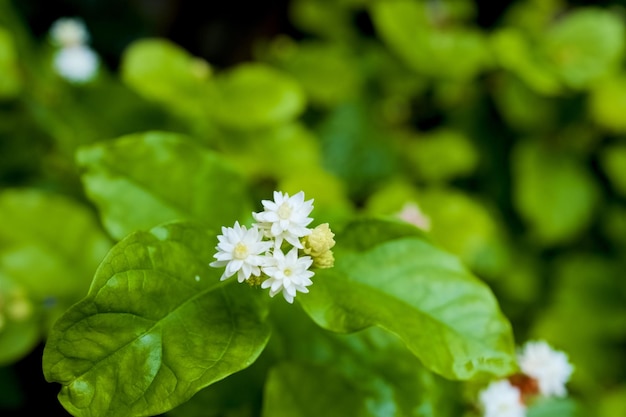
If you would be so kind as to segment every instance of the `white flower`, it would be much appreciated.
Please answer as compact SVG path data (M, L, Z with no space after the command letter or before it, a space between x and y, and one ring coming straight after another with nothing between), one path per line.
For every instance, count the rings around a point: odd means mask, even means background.
M261 273L260 266L265 265L267 257L261 254L269 250L272 246L271 242L262 241L263 235L255 226L248 230L245 226L241 226L236 221L234 227L222 227L222 235L218 235L219 244L215 247L218 251L214 256L217 260L210 263L211 267L221 267L226 266L225 270L221 277L222 281L237 273L237 278L240 283L249 279L251 275L260 276Z
M261 288L270 288L270 296L272 297L282 291L284 297L287 302L292 303L297 291L304 293L309 293L307 286L312 285L311 277L315 274L307 269L313 264L312 258L308 256L298 257L298 252L297 248L293 248L285 255L280 249L275 248L269 265L263 267L263 272L270 277L261 284Z
M491 382L488 387L481 391L479 397L482 408L484 412L483 417L525 417L526 408L522 401L520 390L511 384L507 379Z
M566 354L562 352L553 350L545 341L532 341L527 342L518 356L519 365L523 373L537 380L540 393L546 396L565 396L567 392L565 386L573 371L573 366L568 362L568 358Z
M68 47L86 44L89 40L89 34L83 21L78 18L61 18L54 22L50 29L50 35L53 42L57 45L63 47Z
M299 239L311 233L311 230L305 227L314 219L307 217L313 209L313 200L304 201L304 193L301 191L291 197L286 193L274 191L274 201L265 200L261 201L265 210L259 213L252 213L254 218L269 237L275 239L275 247L279 249L284 239L296 248L303 248Z
M92 79L95 75L98 69L99 59L96 53L89 47L82 45L75 45L77 46L66 47L57 51L54 57L54 67L58 74L70 81L78 83L86 82Z

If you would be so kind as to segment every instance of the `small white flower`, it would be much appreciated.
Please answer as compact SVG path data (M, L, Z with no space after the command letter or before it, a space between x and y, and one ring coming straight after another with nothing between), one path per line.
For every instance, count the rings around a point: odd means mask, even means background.
M280 249L275 248L269 265L263 267L263 272L270 277L261 284L261 288L270 288L270 296L272 297L282 291L284 297L287 302L292 303L297 291L304 293L310 292L306 287L312 284L311 277L315 274L307 269L313 264L312 258L308 256L298 257L298 252L297 248L293 248L285 255Z
M427 215L423 213L419 206L413 202L406 202L400 212L396 215L401 219L416 226L422 230L429 231L431 227L431 220Z
M279 249L284 239L296 248L303 248L299 239L311 233L311 230L306 227L313 219L308 216L313 209L313 200L304 201L304 193L301 191L291 197L286 193L274 191L274 201L264 200L262 202L265 211L258 213L253 213L253 216L267 235L275 240L275 247Z
M521 371L525 374L537 380L541 394L547 396L556 396L560 397L565 396L567 392L565 386L569 379L573 371L573 367L568 361L567 355L563 352L553 350L545 341L532 341L527 342L518 356L518 360Z
M481 391L479 397L482 408L484 412L483 417L525 417L526 408L522 401L520 390L511 384L507 379L491 382L488 387Z
M68 47L86 44L89 40L89 34L82 19L76 18L61 18L54 22L50 29L50 35L52 40L57 46Z
M54 67L58 74L70 81L80 83L86 82L92 79L95 75L97 71L99 63L99 59L96 53L89 47L82 45L75 45L77 46L66 47L57 51L54 57Z
M222 235L218 235L218 244L216 248L218 251L214 256L217 260L210 263L211 267L221 267L226 266L225 270L221 277L222 281L237 273L237 278L240 283L249 279L251 275L260 276L261 272L260 267L266 264L267 257L261 254L266 252L272 247L272 243L262 241L263 235L255 226L248 230L245 226L241 226L236 221L234 227L222 227Z

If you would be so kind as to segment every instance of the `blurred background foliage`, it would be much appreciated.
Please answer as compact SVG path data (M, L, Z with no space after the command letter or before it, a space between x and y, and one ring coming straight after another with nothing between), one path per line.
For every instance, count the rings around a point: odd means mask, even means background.
M160 130L192 136L199 148L217 151L244 176L252 201L268 197L275 188L292 193L301 190L314 199L319 218L339 226L354 215L375 214L399 216L425 229L436 244L460 257L470 269L490 285L513 326L517 342L540 337L568 354L576 369L569 387L587 416L622 417L626 414L626 61L624 1L521 0L497 3L466 0L299 0L266 2L100 1L0 0L0 366L0 409L18 413L46 401L62 416L55 389L44 384L40 369L41 344L54 318L85 293L100 258L130 227L104 214L86 171L125 170L123 145L109 143L113 138L143 132ZM95 80L78 86L60 78L50 66L54 48L47 33L56 18L81 16L91 33L91 45L102 60ZM159 212L162 207L130 203L138 219ZM289 378L289 369L276 369L272 376Z

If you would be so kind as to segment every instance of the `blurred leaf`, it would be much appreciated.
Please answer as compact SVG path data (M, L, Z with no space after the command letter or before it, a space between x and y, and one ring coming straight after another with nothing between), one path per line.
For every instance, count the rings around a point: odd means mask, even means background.
M423 190L417 201L424 213L430 219L430 229L429 233L434 243L458 256L475 272L482 276L493 277L499 275L507 266L509 262L504 231L499 224L499 220L494 209L468 194L449 188L434 187Z
M624 42L625 34L624 25L620 16L609 10L605 10L598 8L588 7L575 9L557 21L547 32L541 40L544 51L550 61L551 67L562 81L571 88L585 88L595 81L607 74L618 69L624 54Z
M301 171L308 171L321 165L321 155L319 143L313 134L302 123L292 122L259 131L243 132L237 135L230 134L223 142L222 150L224 154L238 166L240 171L252 180L260 177L264 178L269 177L280 179Z
M320 125L317 132L322 144L323 158L324 167L344 181L352 199L359 201L370 192L371 188L386 180L397 169L396 162L396 156L390 142L390 133L379 124L375 114L365 104L359 103L347 103L334 108Z
M13 280L25 289L30 296L39 301L54 299L72 303L84 295L96 268L112 244L100 227L94 215L86 206L66 197L33 189L12 189L3 191L0 198L0 269Z
M589 113L591 118L599 125L611 131L619 133L626 132L626 121L623 115L622 109L626 107L626 76L617 76L608 78L599 82L591 88L589 98Z
M272 44L273 61L281 68L290 74L300 83L311 103L321 106L331 107L356 97L361 87L363 75L355 68L360 63L349 50L339 44L310 41L305 41L297 43L287 38L280 38Z
M539 58L535 47L529 39L518 29L510 27L505 27L495 31L490 38L492 48L497 61L505 69L516 75L521 79L530 87L541 94L548 95L556 95L562 90L561 84L555 74L549 71L546 63Z
M64 407L74 416L116 415L143 416L162 413L186 401L199 390L250 365L262 351L269 337L269 329L264 320L267 314L266 295L252 290L246 286L219 283L219 271L209 268L207 263L213 252L215 240L206 230L188 223L173 223L154 228L151 232L136 232L117 244L109 253L96 273L88 296L69 310L56 324L45 346L43 363L46 380L63 384L59 398Z
M245 192L245 185L238 173L218 155L198 145L186 136L163 132L147 132L124 136L115 140L81 148L77 154L77 163L83 171L81 177L89 197L99 209L104 226L113 237L119 239L136 230L146 230L162 222L179 219L194 219L210 227L217 228L232 223L245 213L249 207Z
M291 121L300 115L306 104L306 98L302 89L298 83L289 76L281 71L260 63L242 64L218 74L215 78L214 89L212 93L212 114L218 123L226 127L239 130L252 130L270 127Z
M541 399L531 405L527 410L527 417L575 417L580 416L577 405L572 398L548 398L546 399Z
M364 220L350 223L342 234L337 236L335 268L317 272L315 286L307 296L300 298L303 307L316 323L330 330L340 332L352 332L376 325L400 337L411 351L422 361L425 367L448 378L464 380L492 375L501 376L515 371L514 346L510 325L500 311L494 296L486 286L467 271L456 258L432 246L423 239L415 227L407 224L380 221Z
M542 245L550 246L568 242L575 238L587 228L592 220L599 197L599 191L593 177L584 164L569 155L549 150L538 141L522 141L517 144L512 156L513 190L514 202L519 213L528 224L530 234Z
M208 115L209 95L211 70L209 65L203 60L192 56L176 44L164 39L141 39L130 44L123 53L121 65L121 77L129 86L145 97L160 103L179 115L194 119L206 119Z
M0 269L0 366L11 364L21 359L31 352L41 340L42 333L40 312L35 310L34 303L25 290L18 282L3 274ZM6 400L0 397L0 405Z
M601 158L600 160L603 168L616 192L626 198L626 144L617 144L609 146L602 151Z
M504 74L501 77L497 78L494 85L489 91L494 96L499 112L505 120L507 125L519 131L526 132L531 132L544 131L554 126L557 121L557 114L558 106L553 101L546 97L541 95L517 77L510 74Z
M345 379L331 366L327 367L294 362L280 364L270 371L265 387L262 417L301 417L322 415L331 417L360 416L373 416L365 410L365 399L351 383Z
M17 61L17 55L11 34L9 31L0 26L0 75L0 100L2 99L13 98L19 95L22 87L22 84Z
M420 73L433 77L466 80L473 78L490 64L491 59L485 38L482 32L471 28L444 24L437 19L445 20L445 16L440 18L434 11L429 9L428 3L409 0L391 0L372 3L370 11L375 28L383 41L409 65Z
M472 142L460 132L447 129L441 129L425 134L419 135L409 142L406 151L407 158L412 165L411 167L419 179L428 182L446 181L456 177L469 175L476 168L479 156Z
M598 417L619 417L626 414L626 385L622 385L606 393L600 400L598 406Z
M551 285L554 289L549 305L535 321L532 331L533 338L542 338L567 353L575 367L570 384L577 391L592 397L604 388L602 381L617 380L626 363L619 340L623 340L623 330L626 325L626 295L622 289L622 268L604 256L586 253L569 252L557 259L549 274L552 279Z
M327 0L295 0L289 6L289 16L294 25L305 32L311 33L323 38L327 38L336 41L346 40L355 35L352 28L350 11L346 6L347 1Z

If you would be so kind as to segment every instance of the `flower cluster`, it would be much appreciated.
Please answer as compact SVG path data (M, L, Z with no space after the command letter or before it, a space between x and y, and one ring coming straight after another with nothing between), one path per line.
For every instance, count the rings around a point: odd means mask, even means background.
M553 397L564 397L567 393L565 385L568 381L573 371L573 366L569 363L567 355L563 352L554 350L545 341L529 341L520 350L517 358L520 369L520 373L513 375L506 379L494 381L481 391L479 398L485 417L525 417L527 407L536 396Z
M274 201L262 200L264 211L251 214L256 222L249 228L236 222L234 227L222 227L222 234L218 236L217 252L214 256L215 260L209 264L213 267L225 267L221 280L237 275L238 281L260 286L265 289L269 288L269 295L272 297L281 292L286 301L292 303L297 292L307 293L314 273L309 269L313 266L320 268L328 268L333 266L334 260L331 249L334 245L333 235L327 223L312 229L307 227L313 220L309 215L313 209L313 200L306 201L302 191L290 197L289 194L276 191L274 195Z
M97 71L99 63L98 55L88 45L90 36L83 21L77 18L61 18L54 22L50 30L50 36L54 45L59 48L54 55L53 65L57 73L69 81L76 83L83 83L91 80L95 75Z

